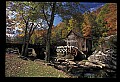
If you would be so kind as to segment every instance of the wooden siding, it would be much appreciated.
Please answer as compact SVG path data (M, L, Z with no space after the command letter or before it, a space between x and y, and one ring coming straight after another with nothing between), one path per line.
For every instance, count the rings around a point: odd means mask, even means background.
M66 38L67 46L73 46L78 47L79 50L83 51L87 51L91 50L92 47L90 46L92 46L91 41L81 36L81 37L73 32L74 31L70 31L70 32L67 36Z

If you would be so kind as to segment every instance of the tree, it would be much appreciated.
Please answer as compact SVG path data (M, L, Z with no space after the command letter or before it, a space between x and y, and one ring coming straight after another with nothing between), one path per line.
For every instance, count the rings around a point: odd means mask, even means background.
M38 22L37 24L37 19L41 18L40 17L38 11L36 7L37 6L33 4L35 3L29 2L22 2L18 1L20 2L12 1L10 1L5 4L7 4L7 8L8 6L12 12L16 12L18 14L15 16L19 16L22 20L22 22L18 21L20 22L18 23L25 24L25 29L24 33L26 33L24 35L23 46L21 54L23 56L27 56L28 51L28 47L30 39L34 31L34 29L38 27L38 25L41 26L41 23ZM16 19L17 21L17 17L15 17Z
M37 20L39 18L43 19L44 22L46 22L48 27L47 28L46 46L46 52L45 59L48 63L50 60L50 46L51 30L52 28L55 15L57 14L63 18L64 19L69 19L73 16L75 16L78 12L81 13L81 7L84 7L82 6L81 6L79 2L16 2L12 5L14 5L13 8L14 6L13 10L16 10L17 7L17 12L19 12L23 19L26 27L25 30L25 36L26 38L28 33L28 37L27 44L29 43L29 40L34 30L31 29L33 29L38 26L36 24L35 27L33 22ZM27 28L30 27L29 33L27 32ZM25 44L26 39L25 37L24 44ZM30 25L29 22L32 22ZM24 53L24 48L23 51ZM80 15L81 17L81 14ZM26 53L26 50L25 51Z
M50 43L51 31L54 19L54 16L57 14L63 18L63 20L67 20L71 18L72 17L76 18L74 17L76 17L77 19L76 14L80 14L77 16L81 16L77 18L82 18L82 14L81 13L83 8L83 11L85 11L85 8L82 6L84 5L82 5L78 2L50 2L52 3L48 2L50 3L47 2L45 3L49 3L48 4L49 7L46 9L51 10L51 14L49 15L50 14L46 15L45 14L44 10L43 10L44 16L46 20L49 27L47 33L47 38L46 43L47 41L46 46L46 59L45 57L46 61L50 62L49 61L50 51ZM51 16L50 19L50 21L47 20L47 17L49 20L49 16ZM43 8L44 9L46 8L44 7L48 5L46 5L44 5ZM62 33L61 31L60 33Z
M44 9L46 8L48 11L48 13L50 9L51 12L49 13L52 13L47 15L47 12L45 16L45 13L43 9L43 11L44 15L45 18L49 27L48 30L47 34L46 47L46 53L47 51L46 56L46 60L49 61L50 51L50 44L51 30L51 29L53 25L54 17L57 13L61 18L62 16L63 20L66 20L67 18L67 20L71 18L72 17L77 18L76 16L76 14L80 14L77 16L81 16L79 17L78 18L82 18L82 16L81 12L84 11L85 11L85 10L84 6L79 3L81 2L45 2L48 3L46 4L44 5L43 8ZM47 4L48 4L48 6L47 8ZM48 17L49 21L47 19Z
M108 30L106 26L107 22L106 23L103 19L103 15L99 14L101 15L95 16L94 13L87 12L85 13L84 14L84 21L82 25L82 32L85 37L91 37L92 39L93 45L93 49L91 50L95 50L98 45L99 45L99 41L100 37L101 37L105 36Z

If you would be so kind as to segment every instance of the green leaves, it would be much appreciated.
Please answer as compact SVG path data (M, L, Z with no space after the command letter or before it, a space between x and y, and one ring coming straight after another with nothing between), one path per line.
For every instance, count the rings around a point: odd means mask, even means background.
M96 19L97 23L103 23L104 21L105 15L109 12L108 5L109 4L105 4L98 15Z
M61 2L61 3L59 3L56 5L56 14L57 14L60 16L64 19L66 20L66 19L70 19L71 17L74 17L75 18L76 17L77 20L77 16L79 18L79 16L81 16L79 13L81 13L81 9L84 9L81 5L80 2ZM75 14L78 14L78 15ZM78 16L79 15L79 16Z
M27 18L29 17L31 21L34 21L38 19L39 17L40 19L39 12L40 14L40 9L39 11L40 7L39 9L37 8L41 6L37 3L33 2L19 1L18 2L16 1L14 2L13 0L12 2L7 2L7 7L8 6L10 6L12 11L15 11L19 14L24 17L25 20L29 19ZM10 3L15 3L12 5L10 5ZM38 5L39 5L39 6L38 7ZM22 14L23 14L24 15L22 15ZM9 5L8 4L9 3Z

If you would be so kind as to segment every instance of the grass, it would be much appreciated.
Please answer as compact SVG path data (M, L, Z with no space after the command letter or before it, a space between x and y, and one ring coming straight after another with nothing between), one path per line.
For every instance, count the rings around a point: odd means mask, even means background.
M47 66L43 64L45 63L38 61L24 60L20 58L18 58L18 55L12 54L6 54L5 65L5 77L49 77L64 78L69 78L71 77L64 72L60 70L58 70L51 66Z

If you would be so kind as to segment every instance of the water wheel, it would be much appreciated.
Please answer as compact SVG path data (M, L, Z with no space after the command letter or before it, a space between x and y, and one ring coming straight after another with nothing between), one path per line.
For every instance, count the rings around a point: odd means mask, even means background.
M67 54L68 54L74 57L74 60L81 60L85 58L84 56L85 56L83 52L79 50L77 49L79 48L73 47L72 48L68 48L68 50Z
M73 56L77 56L78 52L78 50L74 47L70 48L72 49L69 48L67 49L67 53L73 55Z
M71 53L73 56L77 56L78 52L79 51L75 48L72 48Z

